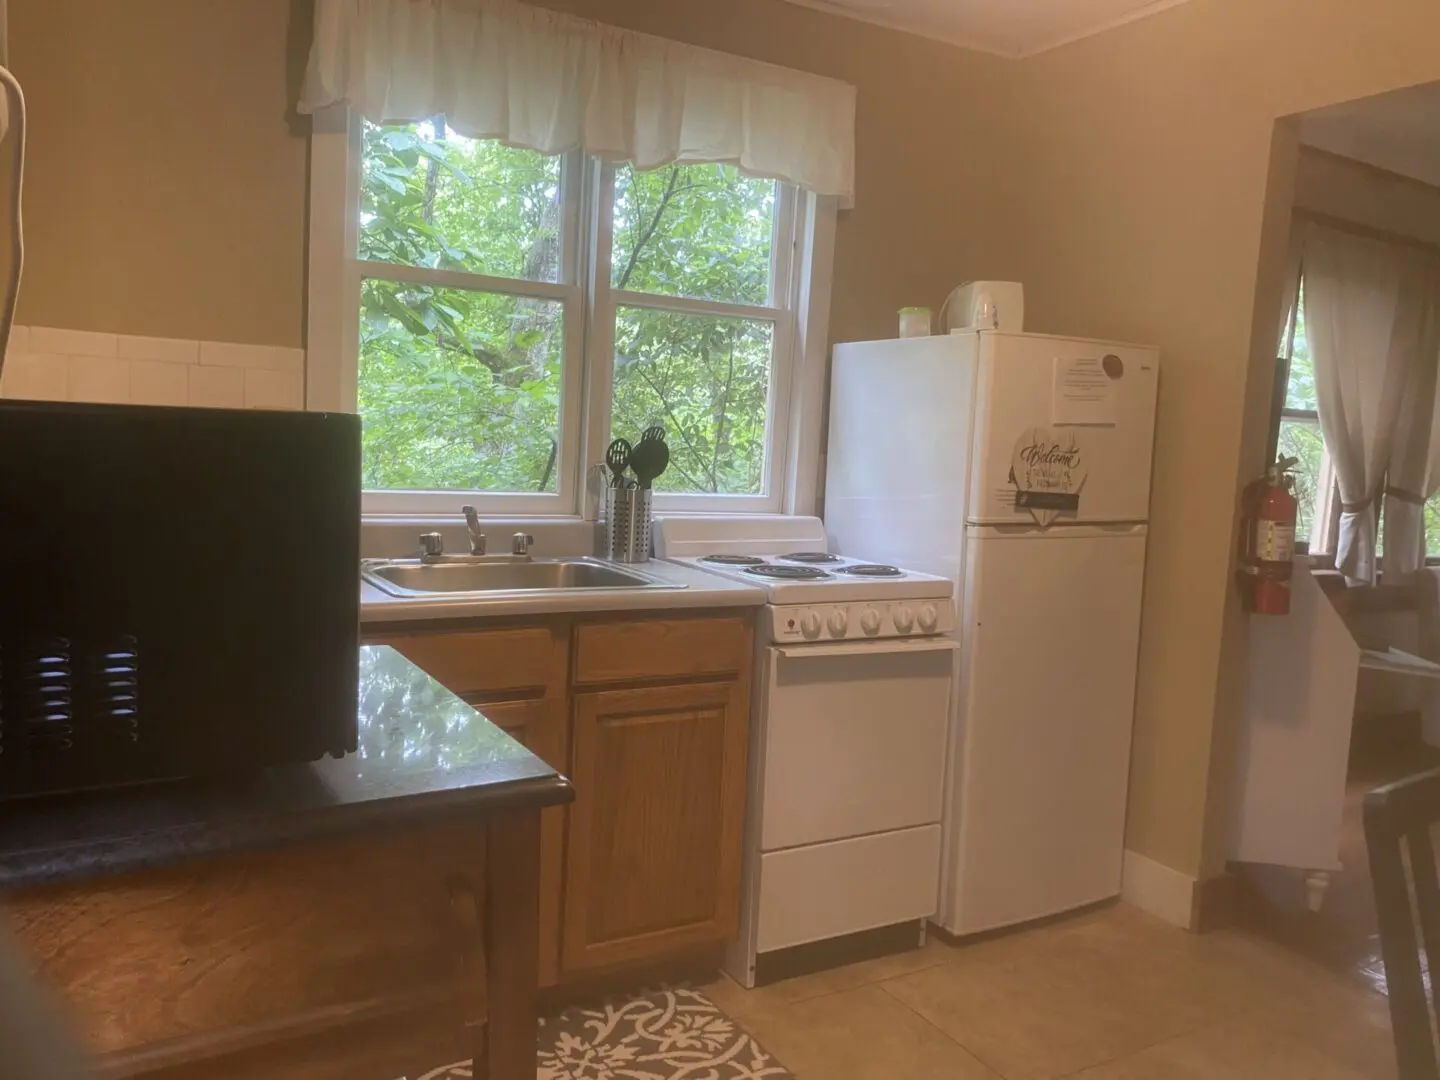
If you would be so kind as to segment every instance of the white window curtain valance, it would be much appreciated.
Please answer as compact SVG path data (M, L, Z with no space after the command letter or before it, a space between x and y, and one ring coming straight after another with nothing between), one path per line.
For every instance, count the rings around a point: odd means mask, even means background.
M643 169L676 163L731 163L750 175L781 180L853 205L855 89L835 80L583 20L511 0L316 0L314 40L299 107L303 113L344 102L374 122L411 122L442 114L459 133L553 154L579 149Z

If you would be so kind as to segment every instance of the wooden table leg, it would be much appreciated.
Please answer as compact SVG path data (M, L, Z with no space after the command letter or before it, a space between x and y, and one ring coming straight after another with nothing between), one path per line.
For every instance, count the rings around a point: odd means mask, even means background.
M493 1080L534 1080L536 1074L539 931L540 810L499 813L489 820L486 849L486 892L485 919L490 1013L486 1046L477 1048L476 1075ZM488 1065L488 1074L482 1071L481 1056Z

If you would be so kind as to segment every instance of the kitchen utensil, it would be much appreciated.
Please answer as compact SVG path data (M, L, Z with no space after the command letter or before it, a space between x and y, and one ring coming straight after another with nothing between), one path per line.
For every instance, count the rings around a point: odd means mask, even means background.
M653 425L645 429L642 433L642 441L657 441L662 443L666 441L666 433L663 426Z
M649 560L651 547L651 510L652 494L650 490L633 487L613 487L606 489L601 556L610 560L622 563L641 563Z
M668 445L663 441L650 438L647 434L635 448L631 456L630 463L640 488L646 490L650 489L654 480L665 471L669 461Z
M612 486L616 488L623 486L624 472L630 464L633 451L632 443L622 437L613 440L607 449L605 461L613 476Z

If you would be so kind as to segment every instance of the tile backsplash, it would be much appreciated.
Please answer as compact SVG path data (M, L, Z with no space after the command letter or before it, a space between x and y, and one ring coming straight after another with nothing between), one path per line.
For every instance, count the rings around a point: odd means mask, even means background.
M0 382L0 397L157 405L282 409L303 409L304 350L295 348L161 338L17 325L13 329Z

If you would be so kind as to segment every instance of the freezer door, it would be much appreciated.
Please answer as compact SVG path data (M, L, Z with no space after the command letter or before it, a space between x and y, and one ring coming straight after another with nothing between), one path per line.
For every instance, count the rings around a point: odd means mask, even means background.
M980 334L976 398L975 446L967 520L976 523L1016 523L1137 522L1147 520L1159 362L1156 351L1142 347L1044 336L987 332Z
M832 550L895 563L908 569L958 579L960 538L964 526L977 336L970 334L836 345L832 370L824 520Z
M1119 894L1145 550L1145 530L1072 529L1004 535L1005 530L972 529L968 544L969 589L954 760L949 775L946 867L940 921L951 933L970 934L1040 918Z

